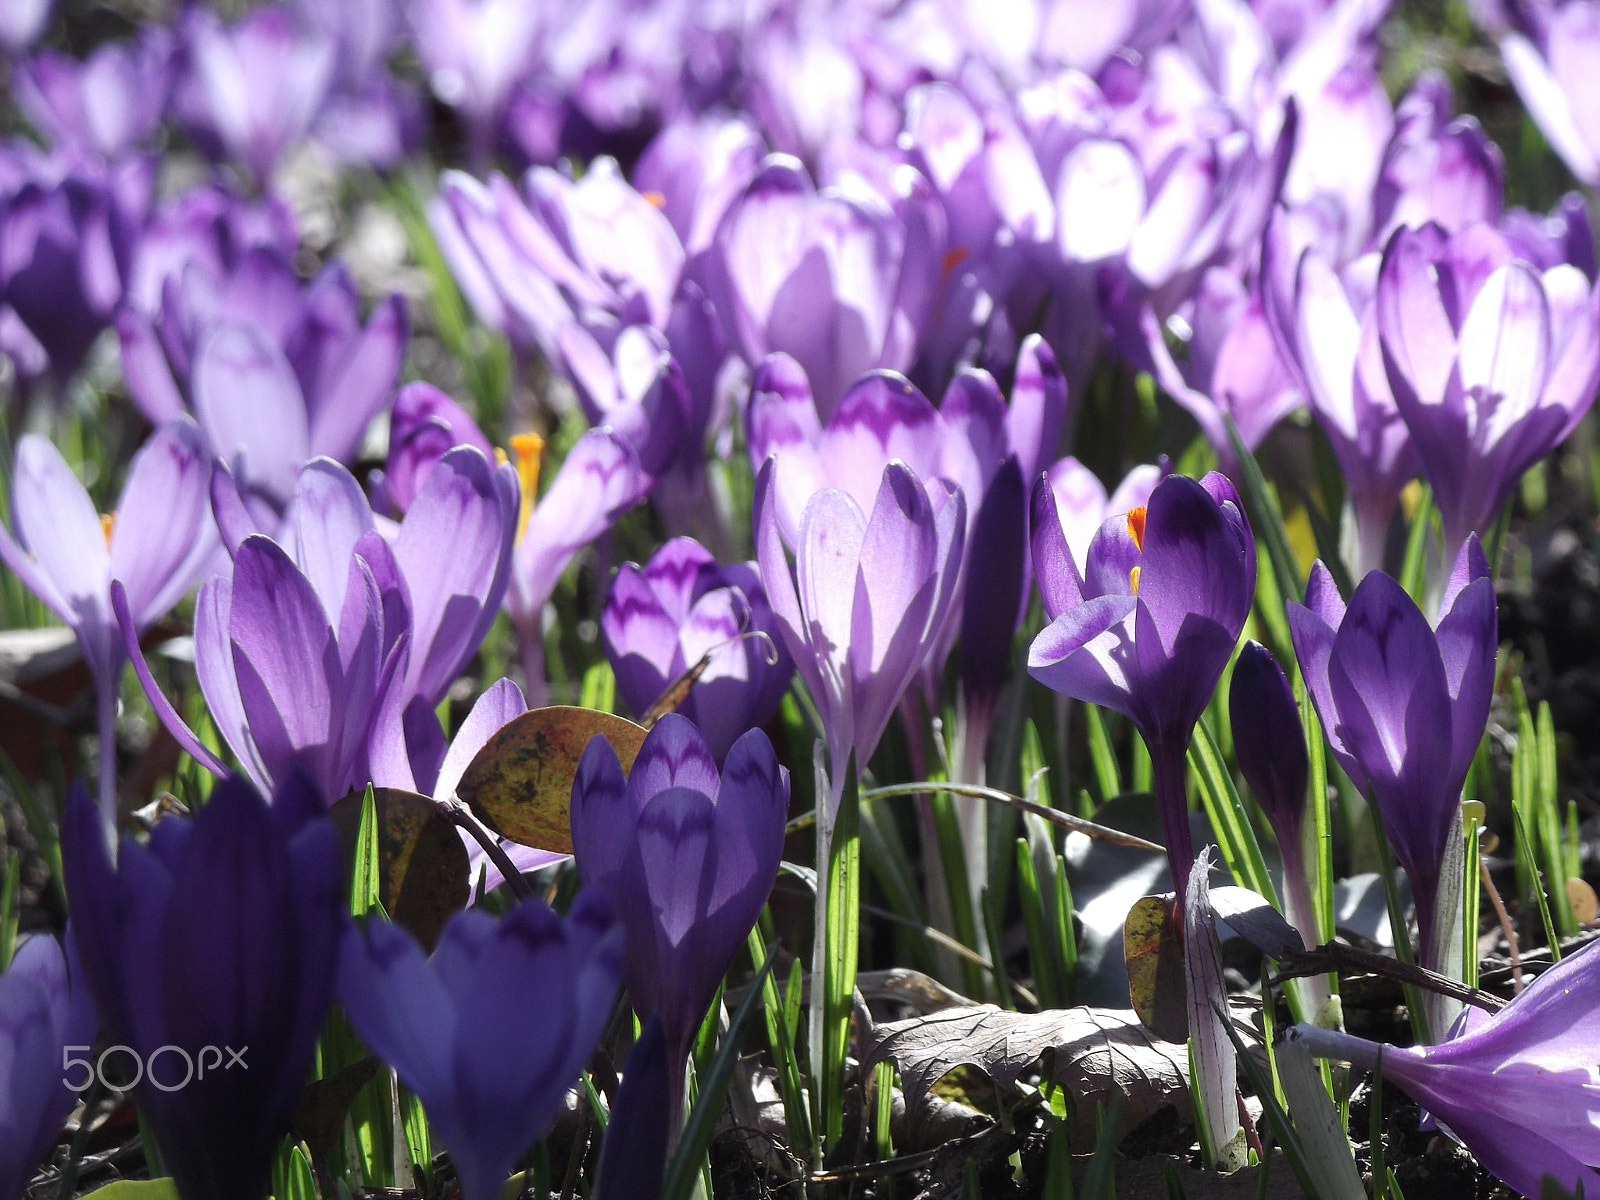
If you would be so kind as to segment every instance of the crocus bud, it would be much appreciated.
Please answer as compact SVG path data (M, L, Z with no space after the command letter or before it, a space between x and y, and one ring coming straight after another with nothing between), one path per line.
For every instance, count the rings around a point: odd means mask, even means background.
M78 1098L74 1085L85 1084L81 1066L67 1066L68 1056L74 1054L82 1065L94 1039L95 1021L92 1003L79 966L52 936L36 935L23 940L5 973L0 974L0 1199L20 1197L35 1168L53 1144Z
M574 855L582 880L605 894L627 932L626 982L630 1000L640 1015L659 1014L665 1028L673 1096L680 1101L689 1050L719 984L765 904L779 869L789 797L789 778L763 732L752 729L735 743L720 774L703 737L690 721L669 713L646 736L626 780L613 747L599 734L587 746L574 779L570 812Z
M1484 730L1492 693L1497 639L1497 611L1487 563L1475 537L1470 538L1458 554L1435 628L1397 582L1381 572L1371 572L1358 585L1347 608L1325 566L1314 565L1303 606L1290 601L1288 619L1297 657L1334 756L1358 790L1371 796L1386 835L1409 878L1416 906L1423 964L1439 970L1443 945L1435 930L1435 902L1446 842L1465 778Z
M565 921L538 900L528 899L500 920L476 909L458 913L447 923L430 958L405 930L377 918L346 928L339 964L337 995L359 1036L421 1100L432 1128L448 1146L465 1200L492 1200L500 1195L513 1165L552 1121L599 1040L611 1011L622 966L622 935L600 894L587 890L577 897Z
M147 846L125 837L114 865L96 814L82 791L69 801L62 832L63 865L74 934L102 1026L112 1043L129 1047L145 1069L134 1093L155 1132L163 1160L184 1200L261 1200L267 1193L272 1161L312 1065L313 1051L332 997L343 908L344 870L337 834L329 820L310 816L322 803L300 776L280 785L272 807L242 778L222 780L194 818L168 818L156 827Z

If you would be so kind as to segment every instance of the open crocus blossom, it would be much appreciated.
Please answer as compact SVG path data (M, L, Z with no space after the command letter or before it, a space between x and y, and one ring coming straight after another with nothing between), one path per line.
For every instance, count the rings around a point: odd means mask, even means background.
M1492 691L1498 626L1494 593L1486 559L1475 536L1459 552L1445 591L1436 630L1397 581L1382 572L1372 571L1358 585L1347 608L1325 566L1315 563L1308 583L1305 605L1288 604L1288 619L1296 654L1335 758L1357 788L1371 796L1386 835L1412 884L1424 966L1445 969L1436 959L1448 942L1435 931L1435 901L1446 842L1465 778L1485 728Z
M963 491L937 480L928 487L898 458L882 469L881 481L869 515L842 487L819 490L805 506L796 540L796 562L789 564L779 523L776 459L768 459L757 478L753 513L760 571L768 598L799 672L822 715L833 775L829 806L836 807L845 782L846 766L852 748L862 766L870 758L900 697L916 675L927 649L943 628L960 570L967 512Z
M13 537L0 523L0 559L76 634L97 688L100 742L99 798L108 832L116 821L115 730L118 674L124 661L111 599L113 579L125 587L135 636L169 611L188 589L215 543L205 497L209 466L199 431L190 421L178 421L155 433L136 455L114 514L98 515L87 492L55 446L44 437L28 433L19 440L12 490Z
M1447 561L1471 532L1485 533L1524 472L1571 433L1593 402L1600 379L1600 292L1577 268L1565 263L1543 272L1513 257L1512 245L1494 228L1479 224L1447 238L1437 226L1398 230L1386 248L1376 292L1378 326L1389 385L1415 444L1443 520Z
M1154 487L1147 506L1106 520L1090 546L1081 580L1069 555L1060 556L1049 570L1035 563L1051 624L1034 639L1029 656L1029 673L1056 692L1118 711L1134 722L1150 751L1173 877L1182 899L1193 860L1185 800L1186 753L1193 728L1210 699L1238 639L1255 593L1255 544L1239 497L1226 477L1213 472L1200 481L1172 475Z
M1495 1014L1468 1009L1464 1031L1439 1045L1402 1047L1384 1045L1314 1026L1296 1025L1284 1036L1301 1040L1317 1056L1344 1060L1366 1069L1380 1068L1385 1081L1398 1084L1468 1148L1486 1169L1524 1196L1539 1196L1544 1180L1552 1179L1568 1192L1595 1194L1600 1185L1600 1056L1600 1007L1594 1000L1600 985L1600 952L1592 944L1552 966Z
M674 1114L681 1108L686 1061L694 1039L722 979L765 904L779 869L789 797L789 778L763 732L751 729L733 745L720 776L705 740L691 722L675 713L666 715L648 733L626 779L615 752L603 735L595 735L584 751L573 786L570 812L574 856L583 881L606 895L627 932L628 949L624 977L633 1007L643 1016L659 1014L665 1028Z
M92 1041L95 1029L93 1006L77 965L53 937L37 935L24 940L0 980L0 1200L20 1198L32 1172L55 1141L78 1098L68 1085L78 1078L64 1071L64 1049L84 1050Z
M642 717L674 681L710 654L709 663L675 710L695 723L705 736L715 758L720 762L743 731L763 725L777 710L792 675L793 663L780 638L755 562L722 566L693 538L682 537L666 543L643 568L627 562L618 570L601 617L601 631L621 697L636 717Z
M280 786L270 807L249 783L235 776L219 782L196 817L161 820L146 845L125 837L114 864L87 796L80 792L68 804L62 831L62 856L74 937L103 1030L114 1045L126 1046L144 1068L135 1094L156 1135L164 1163L184 1200L259 1200L267 1194L272 1160L310 1070L316 1042L333 995L345 876L337 834L307 780L297 775Z
M338 996L351 1023L375 1055L392 1066L425 1107L431 1128L447 1143L464 1200L495 1200L514 1164L557 1115L563 1096L577 1080L609 1019L623 965L623 936L602 895L588 889L578 895L565 921L538 900L527 900L500 920L476 910L458 913L445 925L431 959L404 930L376 917L346 929L338 973Z

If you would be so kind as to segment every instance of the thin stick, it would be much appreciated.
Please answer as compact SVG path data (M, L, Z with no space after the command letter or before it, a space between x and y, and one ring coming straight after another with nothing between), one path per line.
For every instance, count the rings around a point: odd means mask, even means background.
M1086 820L1044 805L1040 805L1000 790L979 785L925 781L868 789L860 793L860 801L865 802L881 798L910 797L936 792L979 798L1011 807L1100 841L1165 854L1165 848L1146 839ZM814 824L816 813L812 811L800 815L787 823L786 832L794 832Z
M462 801L456 799L439 805L439 809L452 823L465 830L477 841L488 857L501 872L505 882L510 886L521 902L534 898L532 890L506 854L497 837Z
M1501 897L1492 879L1486 862L1480 857L1478 862L1481 886L1486 890L1507 943L1512 972L1514 992L1520 992L1525 985L1523 976L1517 935Z

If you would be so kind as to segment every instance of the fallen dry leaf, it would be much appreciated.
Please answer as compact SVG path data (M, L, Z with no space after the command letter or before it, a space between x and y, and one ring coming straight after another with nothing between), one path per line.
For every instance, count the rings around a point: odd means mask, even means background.
M951 1009L925 1017L877 1025L867 1039L862 1071L883 1060L895 1063L909 1107L919 1104L937 1081L956 1066L969 1065L986 1073L1003 1092L1013 1090L1020 1076L1037 1063L1044 1079L1065 1086L1092 1130L1095 1105L1121 1092L1125 1098L1122 1127L1130 1130L1163 1108L1174 1105L1185 1119L1189 1108L1186 1048L1159 1040L1142 1026L1133 1010L1084 1006L1026 1014L1005 1011L991 1005Z

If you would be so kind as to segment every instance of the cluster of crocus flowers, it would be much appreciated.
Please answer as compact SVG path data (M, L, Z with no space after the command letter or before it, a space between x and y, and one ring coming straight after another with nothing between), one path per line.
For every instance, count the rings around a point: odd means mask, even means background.
M1255 545L1239 496L1225 477L1214 473L1199 481L1170 475L1152 490L1148 505L1107 519L1091 543L1080 575L1059 524L1048 524L1054 506L1046 508L1044 529L1034 531L1034 567L1050 625L1035 638L1029 653L1029 673L1054 691L1120 712L1134 723L1150 752L1172 874L1181 899L1194 859L1187 817L1186 755L1195 724L1208 703L1239 638L1255 592Z

